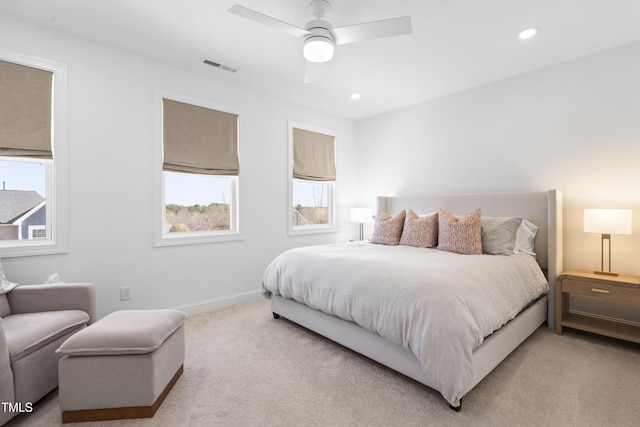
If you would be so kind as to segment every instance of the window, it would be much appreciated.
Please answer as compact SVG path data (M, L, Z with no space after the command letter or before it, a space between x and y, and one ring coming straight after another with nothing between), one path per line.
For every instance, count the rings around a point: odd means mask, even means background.
M231 231L233 217L230 202L235 189L235 177L229 176L216 176L169 172L164 171L165 185L165 233L178 233L208 231Z
M332 190L331 183L314 181L299 180L294 178L293 183L293 202L292 219L294 227L314 225L325 225L329 224L329 194Z
M66 65L1 49L0 50L0 257L48 254L66 252L68 243L67 230L67 216L66 112Z
M46 230L44 226L29 226L29 233L30 239L41 239L46 238Z
M290 209L289 224L289 235L331 232L337 231L335 216L335 188L336 178L335 155L335 137L333 132L299 123L289 122L289 205Z
M156 220L154 224L154 245L158 246L240 240L239 177L240 166L239 145L239 114L231 108L192 98L157 90L155 97L158 135L155 152L155 167L160 175L156 193Z

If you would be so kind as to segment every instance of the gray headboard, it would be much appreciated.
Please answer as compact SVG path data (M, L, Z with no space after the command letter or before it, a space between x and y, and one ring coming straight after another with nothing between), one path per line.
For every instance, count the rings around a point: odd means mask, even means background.
M418 196L396 196L390 197L378 196L377 201L377 211L391 214L410 209L419 214L434 212L443 209L451 213L463 215L475 209L480 208L483 216L512 216L526 218L539 227L535 242L536 258L541 267L547 272L550 287L549 300L549 327L553 328L555 324L555 279L563 272L562 249L562 193L558 190L532 192L474 193L448 194L437 194Z

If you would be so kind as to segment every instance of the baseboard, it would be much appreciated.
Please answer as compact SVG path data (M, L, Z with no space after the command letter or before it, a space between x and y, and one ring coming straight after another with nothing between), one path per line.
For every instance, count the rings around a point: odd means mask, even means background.
M81 410L62 411L62 424L94 421L118 420L123 419L150 418L154 416L156 412L171 390L183 372L183 364L180 367L162 392L151 406L143 406Z
M262 291L261 289L245 292L208 300L195 302L170 308L179 310L185 313L187 316L203 312L215 310L247 302L258 300L263 298Z

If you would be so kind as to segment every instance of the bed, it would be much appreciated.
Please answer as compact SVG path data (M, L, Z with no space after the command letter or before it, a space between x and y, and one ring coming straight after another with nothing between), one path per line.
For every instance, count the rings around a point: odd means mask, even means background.
M274 318L284 317L440 392L453 410L460 410L462 398L545 321L552 329L555 325L555 279L562 270L562 196L560 191L489 193L377 197L377 211L393 215L411 210L423 214L446 211L460 216L480 208L483 218L523 218L539 227L533 244L535 256L521 253L510 255L462 255L448 251L402 245L392 246L358 242L291 249L278 256L266 270L263 279L263 290L270 299ZM431 287L436 278L443 284Z

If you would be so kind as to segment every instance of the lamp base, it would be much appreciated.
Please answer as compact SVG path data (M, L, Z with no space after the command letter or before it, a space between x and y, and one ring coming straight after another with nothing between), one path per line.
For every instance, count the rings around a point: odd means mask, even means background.
M617 272L613 271L609 271L595 270L594 273L595 274L613 276L617 276L620 274Z

